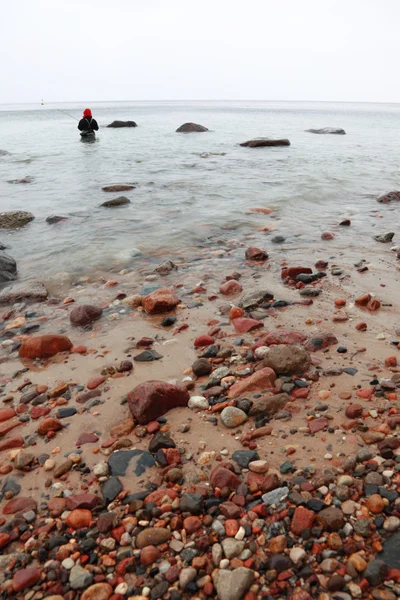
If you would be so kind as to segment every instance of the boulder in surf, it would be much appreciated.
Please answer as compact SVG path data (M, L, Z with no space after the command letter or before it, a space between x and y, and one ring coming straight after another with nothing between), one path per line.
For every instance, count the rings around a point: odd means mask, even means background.
M132 121L124 121L116 120L111 123L112 124L107 125L108 128L114 128L133 127L137 127L137 126L136 122Z
M176 131L176 132L181 133L204 132L210 131L205 127L201 125L191 122L187 122L189 123L185 123L179 127Z
M240 146L245 147L254 148L263 147L286 146L290 146L290 141L287 139L277 139L261 138L257 138L241 143Z

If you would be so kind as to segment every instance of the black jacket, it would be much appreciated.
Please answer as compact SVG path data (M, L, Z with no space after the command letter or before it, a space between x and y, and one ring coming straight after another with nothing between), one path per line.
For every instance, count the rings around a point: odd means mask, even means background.
M78 129L83 132L89 133L94 131L98 131L99 127L97 121L93 118L89 117L85 117L80 120L78 125Z

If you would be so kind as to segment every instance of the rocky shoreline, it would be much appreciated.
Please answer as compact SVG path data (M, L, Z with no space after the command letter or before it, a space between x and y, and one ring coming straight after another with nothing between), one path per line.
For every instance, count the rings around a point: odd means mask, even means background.
M0 446L0 597L55 600L196 599L245 600L289 598L293 600L395 599L400 596L400 504L399 369L398 255L395 248L375 242L354 261L335 245L334 235L323 232L324 252L308 259L277 246L268 251L241 242L241 259L234 264L224 248L207 248L198 262L167 260L155 268L143 260L134 272L122 271L109 280L81 278L66 294L26 282L2 290Z

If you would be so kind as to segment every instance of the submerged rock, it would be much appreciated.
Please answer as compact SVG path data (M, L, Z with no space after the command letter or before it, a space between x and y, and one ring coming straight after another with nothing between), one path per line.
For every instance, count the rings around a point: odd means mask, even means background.
M33 214L29 212L23 211L12 211L8 212L0 213L0 228L10 229L11 228L18 228L23 226L30 222L35 218Z
M29 176L25 176L24 178L20 179L13 180L9 180L8 183L15 184L27 184L32 183L33 179L33 178Z
M378 234L374 236L374 239L379 242L384 243L390 243L392 240L395 234L395 232L387 232L379 234Z
M145 310L149 314L154 314L168 312L174 309L177 304L179 304L179 300L174 291L167 288L161 288L149 294L142 299L142 304Z
M345 135L346 133L344 129L340 128L324 127L326 128L314 129L309 129L305 131L308 132L316 134L328 134Z
M124 196L121 196L108 201L106 201L99 206L104 207L105 207L109 208L123 206L131 203L129 199Z
M117 185L111 185L103 187L102 188L103 191L108 192L116 192L129 191L133 189L137 186L125 184L119 184Z
M245 294L240 298L238 306L246 310L249 310L257 307L261 305L266 303L274 298L274 295L270 291L266 290L255 290Z
M261 147L286 146L290 146L290 141L287 139L277 139L261 138L257 138L241 143L240 146L254 148Z
M400 191L395 190L397 191L392 191L385 194L381 195L377 198L377 201L381 203L389 203L393 201L400 201Z
M137 126L136 122L132 121L124 121L116 120L111 123L112 124L107 125L108 128L114 128L133 127L137 127Z
M55 215L56 216L50 216L46 218L46 222L49 224L56 224L60 222L68 220L68 218L67 217Z
M177 132L189 133L194 132L205 132L209 131L207 128L201 125L192 122L188 122L179 127L176 131Z
M17 276L17 264L15 260L10 256L6 253L0 250L0 283L16 280Z
M34 302L47 300L48 292L42 283L38 282L29 282L14 284L0 291L0 304L12 304L21 301L29 301Z
M103 312L101 308L91 305L83 305L79 306L75 306L72 310L70 314L70 321L72 325L77 326L86 326L90 324L94 321L100 318Z
M189 394L187 390L175 385L160 381L153 380L140 384L128 394L128 403L132 416L140 424L146 424L154 420L163 415L171 409L182 406L187 406L189 399Z

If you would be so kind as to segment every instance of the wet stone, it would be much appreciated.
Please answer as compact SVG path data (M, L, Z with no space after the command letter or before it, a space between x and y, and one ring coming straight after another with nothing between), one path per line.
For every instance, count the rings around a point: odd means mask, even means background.
M153 467L155 464L155 460L150 452L139 450L120 450L112 453L108 460L108 465L112 476L122 476L128 474L128 476L131 470L136 476L141 476L149 468Z
M123 487L120 481L117 477L110 477L102 486L102 493L104 500L108 503L112 502L118 495L122 491Z
M57 418L65 418L70 417L76 414L77 412L77 410L75 408L71 407L66 407L64 408L60 408L56 415Z
M154 350L146 350L134 357L134 361L139 362L150 362L162 359L163 357L162 355L158 353Z
M149 452L155 454L159 450L163 448L175 448L176 446L169 433L165 432L158 431L151 440L149 444Z
M181 512L188 512L193 515L197 515L201 514L203 499L200 494L184 494L181 499L180 504L180 508Z
M256 451L246 450L238 450L232 453L232 460L238 464L242 468L248 468L249 463L259 459L260 457Z

